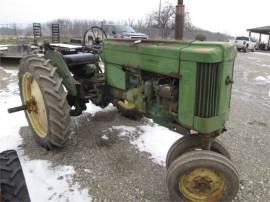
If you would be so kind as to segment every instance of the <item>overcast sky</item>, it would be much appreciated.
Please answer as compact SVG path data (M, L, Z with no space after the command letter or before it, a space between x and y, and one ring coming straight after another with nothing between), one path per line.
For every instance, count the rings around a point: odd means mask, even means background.
M159 8L159 0L77 0L73 1L63 0L1 0L0 5L0 24L7 23L21 23L44 22L58 18L81 19L94 19L103 20L103 19L119 21L119 20L134 19L141 19L152 11ZM254 1L248 0L183 0L190 15L191 21L194 25L215 32L221 32L233 35L247 35L246 29L261 26L265 26L270 25L270 0L258 0ZM177 0L162 0L162 3L169 2L176 4Z

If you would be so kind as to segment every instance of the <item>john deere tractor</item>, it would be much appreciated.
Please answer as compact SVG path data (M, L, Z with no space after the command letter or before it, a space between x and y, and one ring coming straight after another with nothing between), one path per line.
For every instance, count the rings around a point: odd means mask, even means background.
M230 154L216 137L226 131L225 124L229 115L234 63L236 52L233 46L227 43L221 43L190 41L170 41L106 39L106 35L101 28L93 27L84 34L84 41L82 46L76 46L43 43L39 54L30 55L22 59L19 74L19 84L22 102L22 106L10 109L10 112L25 110L26 117L38 144L48 149L63 147L72 132L71 116L79 116L86 108L86 103L90 101L99 106L104 107L111 103L115 105L123 115L132 118L139 118L143 116L153 119L157 123L185 136L175 142L168 152L166 161L167 175L167 185L172 201L193 201L197 202L214 201L231 201L237 195L239 184L239 178L238 173L230 158Z

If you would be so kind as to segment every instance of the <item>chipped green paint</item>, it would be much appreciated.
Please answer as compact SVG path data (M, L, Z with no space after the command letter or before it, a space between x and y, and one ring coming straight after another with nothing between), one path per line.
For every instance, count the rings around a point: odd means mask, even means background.
M135 45L132 41L125 40L121 41L117 40L106 40L103 45L102 57L105 64L105 69L108 68L107 75L108 84L115 89L113 90L114 94L128 100L136 102L138 109L144 113L147 117L152 118L156 122L168 127L171 121L176 122L186 128L195 130L203 134L209 134L222 131L229 114L232 84L225 81L233 80L233 69L236 52L235 48L230 43L189 41L185 42L181 41L144 41ZM147 111L145 111L144 104L144 96L137 88L136 92L127 88L123 83L124 71L127 67L163 75L179 79L179 84L178 109L175 114L170 112L161 106L158 99L152 103L152 105L147 107ZM215 96L215 115L200 117L196 115L196 105L201 104L196 101L198 87L197 78L198 63L202 63L207 65L218 64L218 72L215 78L216 82L215 85L217 89ZM210 108L204 100L202 106L207 107L202 111L206 111ZM208 85L212 82L204 81L202 85ZM112 66L119 68L112 71Z

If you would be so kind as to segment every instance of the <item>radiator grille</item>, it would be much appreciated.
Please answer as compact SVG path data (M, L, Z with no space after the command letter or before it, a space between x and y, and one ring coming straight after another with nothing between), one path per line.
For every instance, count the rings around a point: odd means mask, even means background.
M196 98L195 115L199 117L206 118L216 116L218 113L218 83L219 67L219 63L198 63L197 66L197 75L196 94Z

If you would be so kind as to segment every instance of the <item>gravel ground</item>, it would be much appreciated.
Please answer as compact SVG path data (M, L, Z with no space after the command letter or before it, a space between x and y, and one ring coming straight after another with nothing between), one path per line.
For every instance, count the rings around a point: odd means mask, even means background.
M130 140L133 136L137 137L141 135L140 126L152 124L149 120L133 121L120 116L115 109L110 108L94 115L87 113L73 120L77 127L77 135L70 140L64 149L50 152L44 150L38 146L31 137L31 133L28 127L21 128L20 133L23 139L23 144L19 146L30 159L39 159L51 161L54 166L63 165L72 165L76 172L73 180L81 185L82 189L87 187L92 198L113 200L116 201L141 201L145 200L156 201L169 201L165 180L167 170L163 166L155 163L151 159L149 153L139 151L134 145L130 144ZM239 170L241 183L239 192L235 201L269 201L270 197L270 148L269 148L270 136L270 55L258 53L239 53L235 65L235 73L234 77L235 83L232 97L230 121L227 124L228 131L220 137L231 153L232 158L236 166ZM121 137L121 129L110 129L114 126L122 126L124 125L134 127L138 129L128 137Z
M232 158L240 173L240 190L236 201L269 201L270 197L270 149L269 145L270 141L270 53L269 55L258 53L249 53L247 54L239 54L235 65L235 74L234 78L235 82L232 99L232 106L230 120L227 125L228 132L221 136L221 139L227 146L232 155Z

